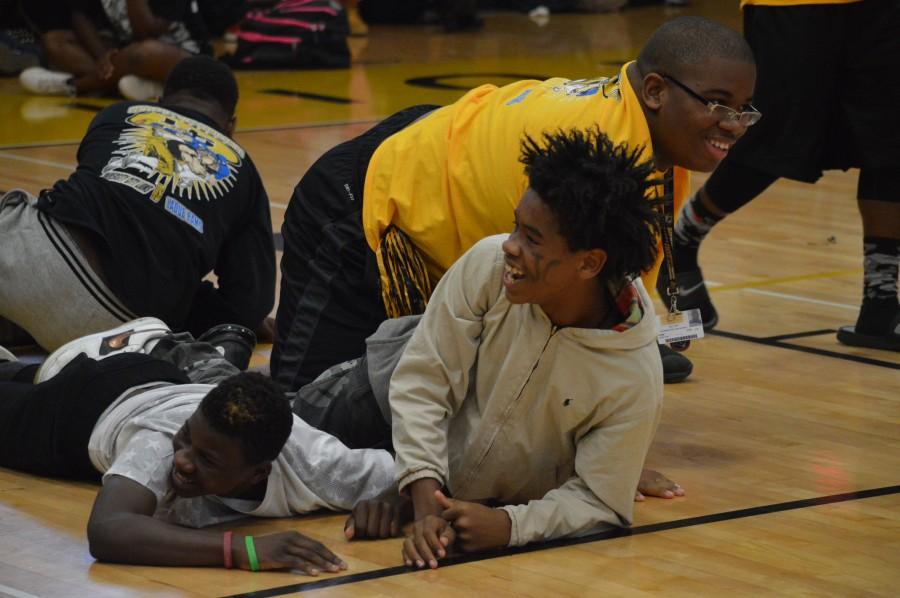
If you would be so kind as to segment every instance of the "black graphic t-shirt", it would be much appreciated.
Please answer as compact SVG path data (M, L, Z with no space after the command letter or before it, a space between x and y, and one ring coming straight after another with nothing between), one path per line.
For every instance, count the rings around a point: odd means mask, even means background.
M195 111L152 104L126 102L107 107L94 118L79 148L77 171L41 196L38 207L57 220L95 233L103 271L113 292L135 315L159 317L175 328L201 333L213 325L228 322L256 328L274 305L275 261L269 201L257 170L243 148L214 127L212 121ZM217 277L217 287L202 278L212 270Z

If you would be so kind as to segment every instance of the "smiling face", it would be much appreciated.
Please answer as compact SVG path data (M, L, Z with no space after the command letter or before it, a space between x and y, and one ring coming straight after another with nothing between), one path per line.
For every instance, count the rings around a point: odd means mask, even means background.
M661 169L675 165L697 171L708 172L714 170L733 145L747 131L745 127L734 121L721 119L702 102L674 83L653 72L643 77L643 102L650 112L649 117L656 166ZM755 65L746 62L720 58L710 58L699 64L682 67L678 73L668 73L703 98L742 111L751 103L756 76Z
M220 433L210 426L200 409L197 409L173 438L174 457L169 480L177 496L184 498L208 495L233 496L240 494L266 478L271 468L270 462L252 464L248 463L239 440Z
M596 277L605 262L605 253L599 249L571 252L565 238L560 234L556 217L533 189L527 189L515 212L515 228L502 246L505 256L503 283L507 299L512 303L518 304L531 303L539 305L555 324L572 324L574 309L580 307L574 299L579 289L596 282ZM574 314L576 321L580 314Z

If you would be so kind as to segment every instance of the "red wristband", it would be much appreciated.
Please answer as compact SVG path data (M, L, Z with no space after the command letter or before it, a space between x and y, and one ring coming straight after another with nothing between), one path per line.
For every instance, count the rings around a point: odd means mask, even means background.
M227 531L224 533L223 544L224 565L226 569L230 569L233 567L232 550L232 541L233 531Z

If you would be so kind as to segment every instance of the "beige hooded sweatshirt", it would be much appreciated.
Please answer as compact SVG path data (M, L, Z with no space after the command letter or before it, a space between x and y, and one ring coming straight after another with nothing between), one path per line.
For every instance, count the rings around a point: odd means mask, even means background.
M657 323L651 300L639 280L634 280L643 310L643 319L626 331L555 327L537 304L510 304L502 287L504 234L479 241L441 279L392 377L390 386L393 438L400 491L417 479L432 477L448 487L454 497L462 500L493 499L502 502L512 522L510 545L590 533L611 525L624 526L632 523L634 496L645 458L660 418L663 393L662 368L656 343Z

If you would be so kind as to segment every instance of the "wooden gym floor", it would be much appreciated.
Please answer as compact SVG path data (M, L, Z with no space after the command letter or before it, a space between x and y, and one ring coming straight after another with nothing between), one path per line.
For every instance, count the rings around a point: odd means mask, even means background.
M289 520L248 521L238 527L258 534L295 528L326 543L351 564L347 573L314 579L293 574L105 565L94 562L87 550L85 527L96 486L38 478L0 469L0 596L278 596L301 592L316 596L473 595L740 595L895 596L900 575L900 354L843 347L834 340L834 329L855 320L861 292L861 228L854 201L856 173L830 173L815 186L782 181L717 228L705 244L701 259L722 319L717 332L690 348L696 371L686 384L666 387L665 414L647 464L668 474L687 488L687 496L674 500L651 499L636 506L636 522L630 532L458 559L435 571L415 572L399 566L400 540L348 543L342 537L343 514L321 514ZM293 186L315 157L396 110L417 103L449 103L471 86L532 76L562 75L574 78L613 73L618 64L633 57L651 31L664 20L678 14L703 14L740 28L737 1L695 0L688 9L644 8L608 15L554 15L544 28L517 14L488 15L484 32L449 36L423 27L373 28L369 37L352 39L356 64L351 70L289 73L240 73L239 141L254 158L270 194L276 233ZM108 100L28 97L11 78L0 81L0 190L21 187L36 193L74 168L77 143L92 116Z

